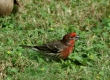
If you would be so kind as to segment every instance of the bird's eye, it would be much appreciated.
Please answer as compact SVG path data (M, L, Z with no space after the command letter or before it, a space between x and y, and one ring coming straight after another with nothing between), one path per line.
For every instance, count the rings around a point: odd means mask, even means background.
M72 35L70 38L74 38Z

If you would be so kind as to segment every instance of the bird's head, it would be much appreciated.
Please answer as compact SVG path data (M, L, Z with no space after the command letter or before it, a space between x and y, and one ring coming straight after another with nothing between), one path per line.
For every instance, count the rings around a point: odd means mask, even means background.
M76 39L77 40L79 37L76 33L72 32L73 33L69 33L65 35L61 41L65 44L68 45L74 45Z

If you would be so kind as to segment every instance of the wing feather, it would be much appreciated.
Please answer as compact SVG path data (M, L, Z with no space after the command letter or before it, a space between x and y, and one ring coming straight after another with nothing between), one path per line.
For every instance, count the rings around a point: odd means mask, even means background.
M59 53L60 52L68 46L61 46L64 44L59 41L55 42L52 42L45 44L44 44L40 46L34 46L34 48L36 48L41 51L49 53Z

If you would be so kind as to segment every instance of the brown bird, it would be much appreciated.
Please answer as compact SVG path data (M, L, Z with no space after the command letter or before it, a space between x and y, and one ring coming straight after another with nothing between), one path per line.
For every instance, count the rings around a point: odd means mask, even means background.
M79 37L77 34L72 32L73 33L69 33L64 36L62 40L55 41L53 42L49 42L49 43L38 46L34 46L20 45L21 47L25 48L29 48L40 52L44 54L44 55L48 55L54 57L52 58L60 59L64 59L68 58L68 57L72 51L75 44L75 42Z

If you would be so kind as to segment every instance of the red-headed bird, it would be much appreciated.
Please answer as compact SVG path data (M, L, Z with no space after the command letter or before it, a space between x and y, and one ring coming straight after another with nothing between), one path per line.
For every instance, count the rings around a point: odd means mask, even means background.
M53 42L49 42L49 43L38 46L34 46L20 45L21 47L28 48L38 51L44 54L44 55L48 55L59 59L64 59L68 58L68 57L72 51L74 47L75 43L75 42L79 37L77 34L72 32L73 33L69 33L64 36L62 40L55 41Z

